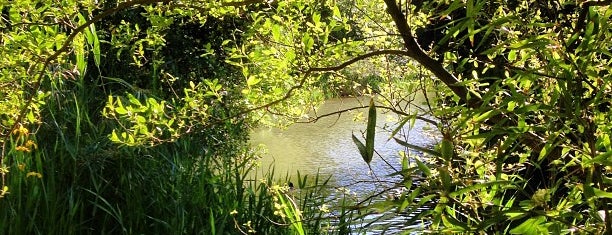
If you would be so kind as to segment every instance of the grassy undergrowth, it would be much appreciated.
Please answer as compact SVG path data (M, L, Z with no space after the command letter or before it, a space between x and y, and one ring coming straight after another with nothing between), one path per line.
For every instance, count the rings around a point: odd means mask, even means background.
M3 175L10 191L0 201L0 234L255 234L295 234L293 223L283 214L278 212L278 195L289 195L278 190L276 195L271 189L284 184L274 180L273 171L258 178L252 178L251 172L255 170L256 154L249 149L246 135L248 128L241 124L223 123L195 134L186 135L174 141L152 146L127 147L112 143L107 136L117 124L100 116L104 102L96 94L95 86L86 86L82 80L59 84L47 84L50 96L45 106L43 119L39 127L25 127L13 134L4 163L10 170ZM298 221L308 234L334 233L324 227L330 219L319 206L326 201L323 189L328 181L304 177L297 183L301 193L295 196L295 211L299 211Z

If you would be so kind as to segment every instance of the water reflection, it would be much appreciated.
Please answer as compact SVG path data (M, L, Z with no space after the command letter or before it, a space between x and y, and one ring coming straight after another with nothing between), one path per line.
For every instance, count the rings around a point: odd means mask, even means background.
M362 192L375 190L377 184L359 184L359 182L376 180L374 176L362 158L351 138L352 132L361 137L361 132L366 129L367 109L361 109L341 114L323 118L313 123L297 123L284 130L276 128L259 128L251 134L251 143L255 145L264 144L269 151L262 161L264 167L273 163L276 170L277 175L294 175L298 170L303 174L312 174L333 175L332 179L336 186L346 186L357 192ZM394 123L389 119L397 118L395 114L385 113L379 110L375 143L375 149L386 161L376 155L371 162L372 172L378 176L388 175L401 167L398 152L404 151L404 147L389 139L390 132L381 128L386 126L392 129ZM413 144L421 146L430 146L437 140L432 136L431 125L418 120L410 131L408 141ZM364 98L340 98L326 101L320 108L317 113L324 114L367 104ZM360 121L355 121L355 116L361 112L364 118Z
M298 170L302 174L314 175L318 173L324 176L332 176L330 182L331 186L346 188L362 199L389 186L391 183L381 183L378 179L390 182L402 180L398 178L387 178L383 177L401 169L399 152L406 149L390 138L390 130L394 129L397 118L394 114L387 114L380 111L377 115L377 131L375 141L375 149L380 156L375 155L371 163L371 171L360 155L351 137L352 132L361 137L361 132L366 130L367 108L324 118L312 123L297 123L284 130L273 128L261 128L251 133L251 143L255 145L262 144L266 146L268 150L262 161L262 166L274 165L276 176L294 176ZM368 215L361 223L354 224L352 228L367 234L392 234L401 232L411 228L423 228L424 224L406 224L412 216L404 213L399 214L389 211L379 214ZM412 144L425 147L433 145L437 139L432 127L422 121L417 120L407 136L406 141ZM320 108L317 113L324 114L359 106L363 106L368 103L366 98L343 98L327 100ZM361 112L363 117L361 121L355 121L354 117ZM427 210L430 208L424 207L417 210ZM405 134L409 128L403 128ZM378 200L384 200L382 195ZM360 230L367 227L364 231Z

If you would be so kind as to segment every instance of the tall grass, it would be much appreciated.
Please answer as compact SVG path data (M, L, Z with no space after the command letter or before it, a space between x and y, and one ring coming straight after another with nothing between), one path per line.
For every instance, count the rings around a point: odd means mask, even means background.
M294 230L275 212L274 199L269 187L283 183L275 179L273 170L259 178L253 177L255 154L247 147L247 127L228 122L196 134L183 136L176 141L151 147L126 147L111 143L107 137L116 124L101 117L101 110L104 104L99 88L82 80L72 81L63 80L44 85L51 95L46 103L41 127L28 127L36 132L28 134L15 134L6 153L6 163L11 171L6 176L10 193L0 200L0 234L263 234L292 234ZM326 200L324 189L327 182L316 177L313 182L304 176L297 181L300 192L294 208L303 212L303 230L309 234L332 233L321 226L329 219L319 208ZM27 145L29 139L38 145L32 145L27 149L19 148Z

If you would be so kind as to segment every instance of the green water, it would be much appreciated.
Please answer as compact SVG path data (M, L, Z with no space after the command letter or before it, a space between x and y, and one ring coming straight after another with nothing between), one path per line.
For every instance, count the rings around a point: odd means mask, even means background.
M255 145L264 144L269 152L262 158L262 166L274 165L277 175L293 175L297 172L314 175L318 172L323 175L332 175L332 182L339 187L348 187L356 191L370 191L376 189L376 184L361 183L375 181L374 174L382 178L400 168L400 158L398 152L407 150L391 139L390 141L390 130L394 129L397 119L397 115L379 110L375 143L375 149L381 155L374 157L371 163L372 173L363 160L351 138L352 132L359 136L366 129L367 107L337 115L323 118L313 123L297 123L283 130L275 128L259 128L251 134L251 143ZM417 121L412 129L404 128L404 134L409 133L408 137L396 135L397 137L406 138L410 143L422 146L431 146L436 140L435 128L424 122ZM367 106L368 98L340 98L328 100L315 112L320 115L360 106ZM357 116L361 116L361 119L355 120Z

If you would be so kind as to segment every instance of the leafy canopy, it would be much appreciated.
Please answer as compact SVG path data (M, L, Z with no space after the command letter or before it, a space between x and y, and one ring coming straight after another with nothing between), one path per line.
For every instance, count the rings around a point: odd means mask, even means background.
M50 94L41 83L82 79L91 66L86 59L93 56L93 65L100 66L104 59L101 43L126 49L135 65L144 65L165 43L162 37L174 21L182 17L203 22L208 17L240 16L253 22L240 38L227 38L228 62L238 67L245 84L232 88L240 91L246 109L233 115L237 117L247 113L264 122L308 118L307 110L324 99L324 81L333 80L351 84L353 78L342 71L377 76L377 87L354 85L361 93L375 95L380 107L401 115L402 125L418 118L436 125L444 138L432 150L397 141L407 147L427 153L425 158L406 154L403 185L411 190L398 201L400 209L416 211L419 205L432 204L433 210L416 213L414 220L423 218L432 221L430 229L452 232L503 231L514 233L540 233L599 232L612 227L608 211L610 195L610 99L611 17L610 1L487 1L481 0L411 1L393 0L375 1L349 0L327 1L170 1L136 0L118 3L81 1L42 3L20 1L2 7L0 104L3 146L2 175L7 176L6 146L14 148L26 145L6 145L12 137L25 137L42 122L40 113ZM133 94L111 94L103 114L122 125L108 136L111 140L129 145L155 144L173 140L209 121L210 109L202 100L223 100L224 89L231 85L212 79L204 79L187 87L172 98L150 97L141 100ZM137 5L144 8L143 14L152 26L142 33L138 25L122 24L110 32L111 40L101 41L97 23L106 17ZM418 92L427 96L427 104L406 105ZM371 150L366 142L364 160L371 160ZM413 186L413 178L421 173L425 178ZM245 40L241 45L229 43L235 40ZM135 34L146 35L133 42Z

